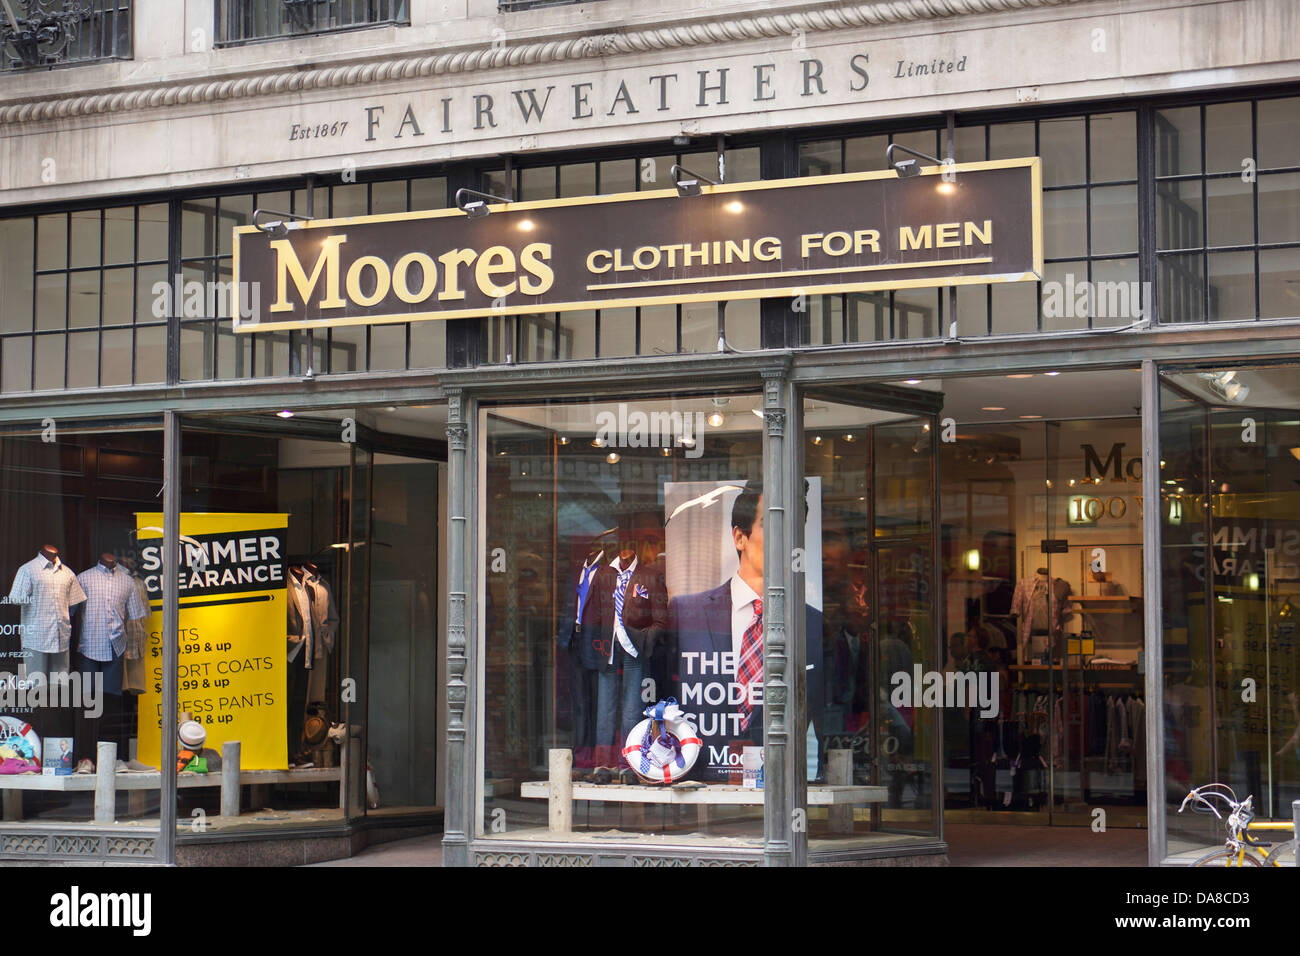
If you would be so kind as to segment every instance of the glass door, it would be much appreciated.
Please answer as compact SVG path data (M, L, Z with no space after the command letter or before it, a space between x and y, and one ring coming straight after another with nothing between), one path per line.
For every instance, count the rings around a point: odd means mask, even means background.
M1195 852L1219 841L1215 830L1201 818L1175 812L1187 789L1213 782L1228 784L1242 800L1249 795L1259 818L1291 818L1291 803L1300 793L1300 646L1295 625L1300 609L1300 396L1295 366L1198 369L1166 374L1162 382L1161 432L1164 593L1164 697L1169 853Z
M936 454L941 393L889 387L814 388L804 392L802 456L805 574L810 849L835 848L851 838L868 839L881 832L938 837L941 808L941 705L925 688L942 665L936 579ZM827 788L856 786L853 806L819 807Z

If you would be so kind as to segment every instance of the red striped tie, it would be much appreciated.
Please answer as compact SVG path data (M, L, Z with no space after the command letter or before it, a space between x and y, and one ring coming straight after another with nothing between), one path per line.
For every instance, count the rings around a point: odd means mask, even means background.
M752 717L753 708L750 699L749 688L751 684L762 681L763 671L763 646L762 599L757 597L753 602L755 617L743 634L736 676L742 690L742 696L739 708L742 730L747 729Z

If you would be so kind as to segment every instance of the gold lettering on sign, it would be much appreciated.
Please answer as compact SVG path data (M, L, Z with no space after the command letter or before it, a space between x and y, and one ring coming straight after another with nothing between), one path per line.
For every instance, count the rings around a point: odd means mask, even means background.
M293 311L294 306L287 301L287 278L291 277L298 292L301 302L308 303L324 270L325 274L325 296L319 304L322 309L342 308L347 304L339 294L339 248L347 239L346 235L340 234L328 237L321 241L321 250L309 278L288 239L273 240L270 244L277 256L276 280L277 298L270 308L271 312Z

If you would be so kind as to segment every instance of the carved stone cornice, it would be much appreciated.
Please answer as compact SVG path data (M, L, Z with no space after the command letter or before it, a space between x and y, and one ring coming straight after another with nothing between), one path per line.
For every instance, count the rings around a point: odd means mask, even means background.
M513 45L485 43L451 52L348 63L313 69L286 68L264 74L190 83L163 83L104 93L36 98L0 108L0 125L243 99L316 90L361 86L437 75L470 73L547 63L582 60L781 36L790 37L864 27L1074 4L1085 0L880 0L876 2L838 3L768 15L725 16L670 26L581 34L532 40Z

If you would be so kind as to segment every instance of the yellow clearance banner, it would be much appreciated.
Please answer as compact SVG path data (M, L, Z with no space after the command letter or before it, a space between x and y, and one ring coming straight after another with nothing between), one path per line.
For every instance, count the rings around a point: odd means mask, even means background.
M180 523L178 714L161 714L161 684L163 676L162 617L162 514L137 514L140 553L139 570L150 597L147 686L139 701L138 756L145 764L160 765L160 731L175 734L179 712L189 711L207 730L207 745L220 753L223 742L240 740L242 769L284 769L288 768L286 712L286 514L218 513L182 513Z

